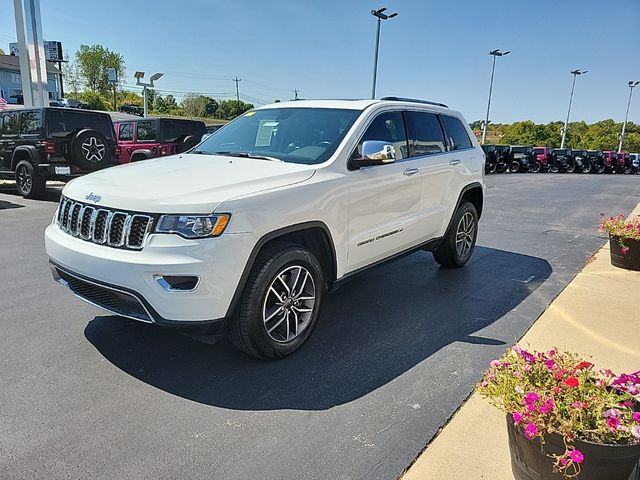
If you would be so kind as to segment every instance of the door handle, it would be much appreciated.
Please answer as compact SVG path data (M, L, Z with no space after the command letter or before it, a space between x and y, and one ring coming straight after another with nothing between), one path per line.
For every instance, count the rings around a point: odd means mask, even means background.
M419 172L419 169L415 168L409 168L411 169L407 169L402 173L406 176L411 176Z
M451 160L450 159L449 164L453 166L454 165L456 165L460 163L460 160Z

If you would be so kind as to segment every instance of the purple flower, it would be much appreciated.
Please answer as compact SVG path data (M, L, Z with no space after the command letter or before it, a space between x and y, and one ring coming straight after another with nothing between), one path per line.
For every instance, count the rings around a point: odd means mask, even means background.
M532 423L528 423L525 428L524 430L524 434L527 439L531 440L538 433L538 429L536 425Z
M604 417L607 418L615 418L619 417L620 413L621 412L617 409L607 409L603 414Z
M555 362L556 363L554 359L549 359L544 362L544 363L547 369L552 371L555 366Z
M640 423L640 412L633 412L632 417L635 422Z
M527 362L531 363L535 363L536 359L534 355L518 346L519 345L516 345L511 349L515 352L522 358Z
M532 404L538 401L539 400L539 396L536 392L530 391L524 396L524 400L525 404Z
M580 450L572 450L569 454L569 456L572 462L577 463L582 463L584 459L584 456Z
M502 365L500 361L495 359L491 361L490 364L491 367L500 367Z
M608 418L607 419L607 424L612 432L614 432L618 430L620 426L621 423L619 418L617 417L612 416Z
M520 412L513 412L512 415L513 421L514 419L514 424L517 425L521 422L523 416L522 415Z

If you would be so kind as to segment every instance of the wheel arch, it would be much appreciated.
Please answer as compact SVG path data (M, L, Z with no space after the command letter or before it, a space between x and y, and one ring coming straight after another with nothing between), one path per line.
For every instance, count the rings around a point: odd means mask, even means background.
M226 318L230 318L235 310L242 295L252 268L261 252L275 243L284 242L300 244L310 250L317 258L323 268L326 278L329 284L336 280L337 272L337 260L335 246L328 227L322 221L310 221L281 228L268 233L260 238L251 251L227 311Z
M27 145L23 145L15 148L12 154L11 166L11 170L14 171L17 165L20 161L25 160L29 161L34 165L38 163L37 158L37 152L34 146Z
M130 156L130 162L153 158L152 157L153 155L150 149L137 149L132 152Z

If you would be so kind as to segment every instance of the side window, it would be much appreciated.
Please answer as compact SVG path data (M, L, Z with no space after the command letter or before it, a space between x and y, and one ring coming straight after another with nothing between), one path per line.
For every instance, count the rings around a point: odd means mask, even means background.
M156 121L142 121L137 123L137 142L150 141L156 141Z
M394 112L385 112L377 116L369 126L365 132L351 158L356 158L360 156L362 151L362 145L364 141L374 140L387 142L395 146L396 160L404 159L408 157L408 153L407 138L405 130L403 117L401 112L398 111Z
M436 114L424 112L407 112L408 117L413 128L411 132L409 141L413 148L412 156L416 157L421 156L446 152L446 144L442 128Z
M124 141L129 141L133 139L133 133L132 124L130 123L122 123L124 124L120 124L119 136L119 140Z
M14 136L19 133L19 115L16 113L7 113L2 116L2 131L3 135L7 135Z
M472 144L465 128L460 120L454 117L442 115L440 117L444 126L449 142L450 146L452 150L458 150L472 148Z
M22 121L21 130L22 134L27 135L40 135L42 128L42 116L41 111L32 111L28 112L22 112Z

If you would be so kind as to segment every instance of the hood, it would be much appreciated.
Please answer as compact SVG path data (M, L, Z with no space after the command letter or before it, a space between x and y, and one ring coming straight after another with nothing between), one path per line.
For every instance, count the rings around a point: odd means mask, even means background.
M105 169L73 180L62 190L64 195L77 201L125 210L152 213L211 213L224 201L265 190L286 186L307 180L315 173L315 166L257 159L195 154L177 155L141 161Z

